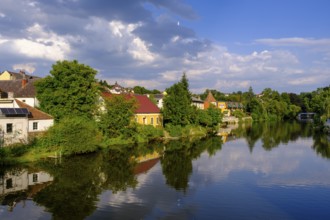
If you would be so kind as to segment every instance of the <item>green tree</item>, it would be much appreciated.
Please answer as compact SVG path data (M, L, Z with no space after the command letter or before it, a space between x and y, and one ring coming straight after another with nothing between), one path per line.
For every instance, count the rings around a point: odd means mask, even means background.
M99 123L100 128L105 136L112 138L118 137L118 136L127 134L134 115L134 111L136 107L136 100L133 98L127 98L121 95L114 95L111 97L105 97L105 105L106 109L105 112L101 113Z
M50 71L50 75L40 80L35 84L37 93L37 97L40 102L40 108L44 111L52 115L57 120L69 115L73 115L84 116L91 119L96 108L96 102L98 95L98 91L95 76L97 71L86 65L78 63L75 59L74 61L59 61L52 66L52 70Z
M193 111L191 94L189 91L189 84L185 74L185 72L182 77L181 81L175 84L166 90L167 94L164 99L163 113L164 119L164 123L171 123L172 125L176 125L185 126L189 124L193 121L192 116L193 118Z

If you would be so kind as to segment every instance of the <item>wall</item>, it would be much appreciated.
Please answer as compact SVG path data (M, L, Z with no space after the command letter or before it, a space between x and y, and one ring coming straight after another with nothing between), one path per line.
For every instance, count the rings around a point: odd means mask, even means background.
M54 122L54 120L52 119L48 119L46 120L29 120L29 126L28 131L31 132L38 132L45 131L49 129L49 127L53 126ZM38 123L38 128L37 130L33 130L33 123L36 122Z
M16 143L27 143L28 139L28 118L26 117L0 117L0 130L4 132L4 146ZM13 124L13 132L11 133L6 133L6 126L9 122Z
M135 119L137 123L142 124L151 125L151 118L153 118L153 127L162 126L162 117L160 113L151 113L149 114L135 114ZM157 117L159 121L158 125L157 123Z

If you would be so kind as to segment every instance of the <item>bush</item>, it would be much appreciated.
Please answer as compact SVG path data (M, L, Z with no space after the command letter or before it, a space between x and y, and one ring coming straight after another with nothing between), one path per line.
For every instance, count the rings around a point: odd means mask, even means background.
M240 119L242 119L245 115L246 114L242 111L240 110L236 110L231 114L234 116Z
M43 145L51 149L55 148L56 149L58 148L62 150L64 154L77 154L91 152L96 151L102 140L102 136L98 129L97 124L92 120L81 117L72 117L63 119L52 127L50 128L43 141Z
M155 128L154 126L150 125L137 125L137 132L138 136L142 136L140 137L147 140L145 141L148 141L159 138L163 137L164 134L162 128Z
M179 125L166 124L165 126L165 130L169 132L170 136L175 137L180 137L182 134L182 127Z

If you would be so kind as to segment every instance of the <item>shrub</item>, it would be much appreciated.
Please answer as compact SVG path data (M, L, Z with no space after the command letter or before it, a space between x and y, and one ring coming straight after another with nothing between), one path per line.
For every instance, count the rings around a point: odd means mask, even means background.
M138 135L143 137L148 141L154 139L155 139L162 137L164 134L162 128L155 128L154 126L150 125L137 125L137 131Z
M51 127L48 132L44 138L43 145L49 148L60 148L66 154L77 154L91 152L95 151L98 147L102 140L102 136L98 129L97 124L92 120L81 117L72 117L63 119L58 123Z
M179 125L166 124L165 126L165 130L169 132L170 136L175 137L180 137L182 134L182 127Z

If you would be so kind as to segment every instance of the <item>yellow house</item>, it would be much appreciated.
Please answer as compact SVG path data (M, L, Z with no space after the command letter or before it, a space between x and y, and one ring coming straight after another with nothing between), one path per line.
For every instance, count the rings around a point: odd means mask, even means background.
M155 127L163 126L162 125L162 115L159 108L145 95L141 95L133 94L134 98L137 100L137 104L138 106L135 112L135 121L140 124L151 125Z
M21 71L18 73L13 72L9 71L4 71L4 72L0 74L0 80L10 80L23 79L23 75L24 75L26 74L22 71Z
M122 94L128 99L134 98L136 101L137 107L135 111L135 115L134 118L136 123L147 125L151 125L155 127L161 127L163 126L162 121L162 115L159 108L145 95L131 94ZM114 95L108 92L104 92L103 91L102 96L106 97L110 97Z

